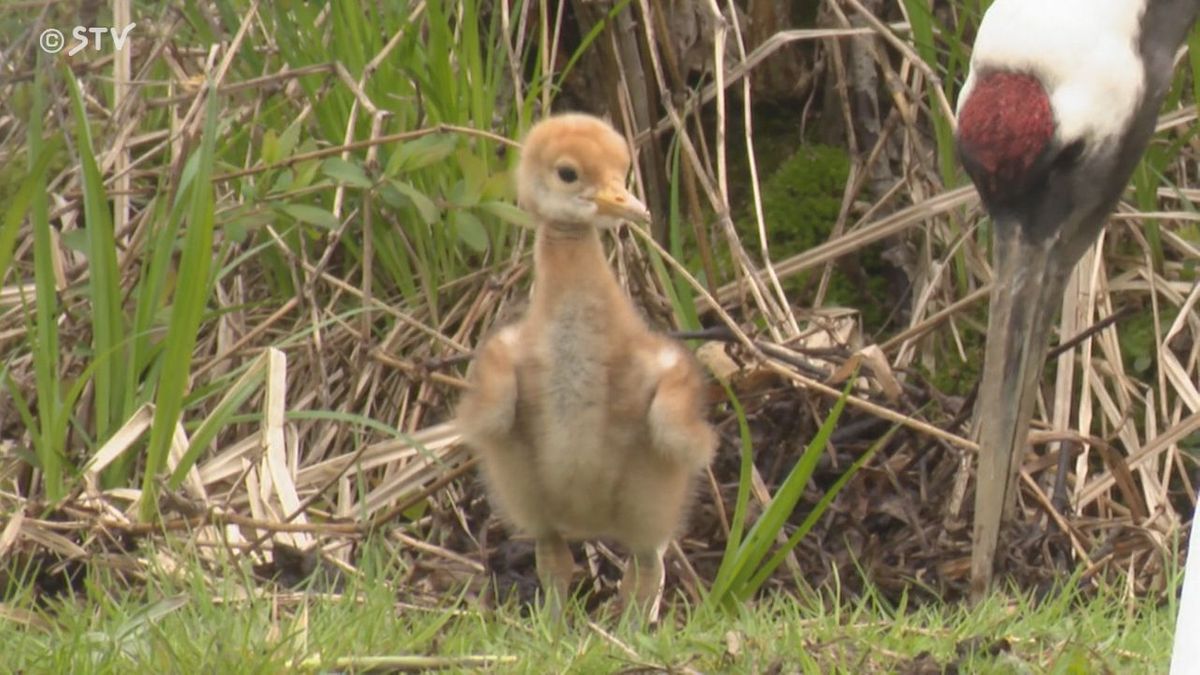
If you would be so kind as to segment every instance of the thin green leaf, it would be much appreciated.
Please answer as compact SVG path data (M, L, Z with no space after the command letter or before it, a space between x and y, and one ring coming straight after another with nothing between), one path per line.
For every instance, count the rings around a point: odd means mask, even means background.
M64 471L67 416L62 405L58 322L59 318L58 295L54 271L51 228L49 220L48 189L44 156L46 152L42 139L45 81L45 70L38 67L34 89L34 105L28 128L28 139L32 181L35 187L31 202L31 223L34 234L35 286L37 298L35 311L36 325L32 332L37 340L33 351L38 407L38 425L34 426L32 418L24 420L35 435L34 445L42 468L45 493L48 500L57 501L65 495Z
M472 212L465 210L453 211L452 219L457 234L460 240L477 253L485 252L490 244L486 229L480 220Z
M750 583L767 558L770 549L798 503L843 410L854 380L853 375L848 381L841 395L819 429L747 535L739 544L731 560L722 560L722 571L718 576L721 586L714 585L709 601L730 608L735 599L748 597L754 590Z
M102 177L95 156L86 111L77 81L69 69L64 69L65 78L68 82L76 121L76 134L82 177L84 216L88 239L89 284L92 312L92 345L94 359L112 352L113 358L103 360L96 372L93 398L95 410L95 437L102 443L126 415L123 405L125 397L121 355L113 348L123 342L126 329L121 303L120 272L117 261L111 213Z
M483 211L500 219L509 224L520 227L533 228L535 223L533 219L528 212L508 202L496 201L486 201L479 204L479 208Z
M340 224L337 218L329 211L319 207L305 204L281 204L279 209L296 220L330 230L337 229Z
M409 183L401 180L392 179L387 182L397 191L409 199L418 211L425 224L432 225L438 222L441 216L440 211L432 200Z
M362 167L354 163L335 157L327 159L321 164L321 172L337 181L356 188L367 189L371 188L373 184L366 174Z
M403 173L417 170L441 162L453 153L459 141L455 136L447 134L431 134L402 144L391 156L385 169L385 174L389 177L395 177Z
M210 82L207 86L207 100L204 128L198 154L195 181L190 193L190 201L178 281L168 328L149 444L140 506L143 519L150 519L157 510L157 480L164 466L176 425L181 416L183 399L187 388L193 349L209 293L209 271L213 256L212 249L214 214L212 177L218 121L218 100L215 86Z
M730 533L727 539L725 551L715 579L706 600L717 605L725 604L733 579L737 572L738 564L737 551L742 542L752 482L753 464L753 444L752 435L744 409L732 388L727 384L723 384L728 399L734 410L738 425L740 457L739 484L734 511L730 525Z
M786 543L778 548L772 557L760 567L758 571L745 586L740 597L745 598L756 592L784 560L789 552L794 549L813 527L845 485L879 450L886 446L900 429L900 425L894 425L887 433L873 444L851 464L825 492L802 523L789 537Z
M280 145L278 136L273 129L267 129L263 134L260 153L263 164L268 166L279 162L283 157L280 149Z
M188 447L169 480L168 486L172 489L178 489L190 469L199 458L202 451L213 441L220 430L228 426L232 417L243 404L261 388L266 373L266 362L259 358L233 385L192 436Z

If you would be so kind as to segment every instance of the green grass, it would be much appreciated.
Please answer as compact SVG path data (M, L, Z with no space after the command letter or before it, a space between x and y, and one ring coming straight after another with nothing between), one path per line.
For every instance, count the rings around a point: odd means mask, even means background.
M839 399L759 517L749 528L743 540L742 533L748 524L746 512L750 490L753 449L749 427L742 407L731 388L727 392L737 415L741 448L738 499L721 566L713 583L708 599L712 604L729 608L752 597L811 529L847 480L891 438L890 432L860 457L824 495L805 520L791 534L784 545L776 548L774 543L791 518L842 413L850 388L849 382Z
M177 81L205 71L195 54L231 40L250 15L248 0L214 0L209 4L184 3L166 40L188 58L177 73L140 33L140 108L125 107L110 119L111 70L67 72L43 60L34 79L6 82L0 117L18 120L0 167L0 288L34 288L0 313L0 388L10 393L19 424L0 416L0 447L19 459L0 492L34 508L78 494L81 468L145 405L154 404L154 426L105 472L101 487L144 488L144 515L153 517L157 490L178 488L188 469L257 432L264 416L257 405L268 347L286 353L291 364L288 418L302 466L440 421L458 391L421 380L423 363L460 356L494 321L502 295L486 296L494 280L525 263L528 244L510 182L515 151L495 137L517 137L538 115L543 93L557 93L590 46L608 42L609 21L599 23L546 72L550 49L537 26L502 25L496 4L473 0L436 0L426 3L261 3L218 91ZM91 571L74 595L37 606L30 582L6 589L0 605L0 671L278 672L302 665L334 671L368 667L370 656L507 657L498 670L605 672L648 665L714 671L904 671L926 665L980 672L1162 671L1170 646L1174 591L1128 602L1118 582L1086 597L1062 591L1041 602L1000 595L972 610L954 604L896 608L878 597L842 598L836 586L805 599L759 596L785 552L795 547L843 484L817 485L810 480L832 427L821 431L766 504L750 503L750 457L766 450L739 413L743 462L725 562L704 605L677 608L656 633L614 629L622 647L578 621L564 632L513 607L490 612L452 589L420 608L398 603L399 564L378 557L360 564L365 576L343 595L246 595L261 588L242 567L202 569L195 552L184 553L181 574L153 573L132 587L109 574ZM776 257L822 243L839 212L851 161L841 152L759 140L767 228ZM965 72L970 35L987 1L962 2L957 25L942 25L927 1L906 0L913 47L939 75L951 99ZM116 228L113 176L103 160L127 125L132 138L169 130L193 102L163 103L179 94L204 93L191 132L177 148L132 147L134 206L125 228ZM929 374L943 392L969 389L986 325L972 310L960 315L962 337L946 330L926 341L912 367L947 363ZM1134 178L1137 207L1158 210L1157 190L1176 186L1193 134L1159 140ZM669 251L699 272L688 230L705 228L685 217L683 154L676 141L670 159ZM928 82L918 93L943 185L959 184L949 124ZM683 328L702 326L691 288L650 250L653 277ZM333 513L388 478L392 469L356 474L353 487L320 486L313 514ZM1125 328L1122 354L1143 354L1129 369L1150 376L1157 318L1146 311ZM879 289L834 283L828 299L885 315ZM1170 107L1200 93L1200 48L1174 82ZM1145 229L1155 270L1181 263L1151 219ZM799 139L794 110L761 108L756 101L756 130L783 124ZM961 251L953 256L955 298L980 281ZM383 369L370 358L374 348L419 365L415 372ZM165 2L135 2L137 20L176 16ZM0 12L0 27L16 41L30 17ZM704 280L713 287L734 277L731 268L709 261ZM312 67L322 70L240 90L235 85ZM53 25L71 25L70 2L48 8ZM169 472L168 450L183 429L187 450ZM808 515L793 509L817 488L828 491ZM217 480L209 495L223 500L242 486ZM73 222L50 197L71 199ZM847 477L872 457L871 450L847 466ZM955 342L963 343L970 363L960 368ZM1170 224L1194 243L1194 227ZM735 171L734 195L749 190ZM61 287L54 265L68 263ZM1122 418L1143 419L1136 404ZM637 3L618 2L611 17ZM976 233L985 254L988 229ZM944 254L935 236L930 257ZM530 3L512 2L513 17Z
M530 122L543 82L529 82L518 99L499 92L511 71L497 12L482 12L473 1L441 0L420 6L343 3L320 21L309 4L266 5L223 81L202 85L195 142L180 155L155 151L135 159L145 171L132 184L140 193L130 218L137 234L116 233L111 188L102 160L113 138L93 109L110 105L111 89L91 76L80 77L43 55L36 80L10 85L26 127L27 163L6 172L0 226L0 284L33 281L37 296L23 298L23 338L0 355L0 385L11 391L24 427L37 430L26 450L40 494L55 502L76 488L79 470L143 405L154 404L154 420L148 439L110 465L102 477L105 488L142 486L143 516L150 517L177 430L194 431L219 395L244 373L244 364L198 379L194 362L206 358L218 321L276 306L300 294L334 315L376 312L370 331L388 334L391 319L368 300L356 301L327 290L303 265L365 289L388 306L438 330L471 287L452 283L508 258L523 216L514 206L508 167L516 153L500 154L496 136L517 137ZM327 72L298 77L292 95L221 94L216 88L271 72L337 63L362 88L360 97ZM82 217L56 241L48 196L59 193L54 177L77 166ZM170 37L180 45L222 40L211 32L214 18L189 7ZM55 264L65 249L86 259L87 274L64 290L56 287ZM149 60L139 97L144 102L170 93L161 83L172 77L161 60ZM230 35L250 16L250 2L220 0L212 6ZM346 143L368 144L378 134L408 138L334 156L296 157ZM251 287L252 302L226 307L213 298L237 279ZM162 130L169 120L152 107L125 121L141 133ZM176 483L206 449L195 442L174 474ZM546 46L532 39L515 59L538 58ZM149 2L137 10L139 21L166 6ZM375 131L363 100L377 107L382 123ZM26 387L25 358L32 360L36 387ZM247 124L230 122L249 105L255 108ZM455 67L429 54L456 53ZM262 50L264 28L279 50ZM281 345L302 332L292 331L273 342ZM73 22L69 10L53 21Z
M205 572L193 561L174 574L151 572L143 585L129 587L106 572L90 572L76 593L34 609L28 585L18 589L0 616L10 616L15 608L34 613L36 628L0 618L0 670L8 672L279 672L296 669L354 670L373 664L398 666L415 657L441 659L453 670L467 669L466 657L489 657L499 672L612 672L632 668L691 668L704 672L765 672L778 667L787 672L884 672L955 667L964 672L1162 672L1170 654L1175 605L1149 599L1126 601L1118 585L1088 595L1064 590L1035 601L1026 596L994 595L971 610L960 604L892 607L871 594L855 601L834 597L804 600L771 595L729 611L674 605L657 629L647 632L601 620L593 627L577 612L565 626L513 605L492 611L452 590L433 606L406 600L407 592L392 585L404 568L375 546L367 546L362 578L350 582L342 594L290 593L253 595L258 584L242 571L228 568Z

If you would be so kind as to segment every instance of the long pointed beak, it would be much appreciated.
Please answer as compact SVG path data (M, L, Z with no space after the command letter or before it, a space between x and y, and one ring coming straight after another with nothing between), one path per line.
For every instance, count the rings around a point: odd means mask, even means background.
M1050 322L1060 306L1065 280L1074 263L1062 254L1053 237L1043 242L1028 242L1018 222L1000 220L995 222L993 287L991 294L985 363L976 411L976 428L980 451L976 481L976 491L971 596L978 601L989 588L1002 517L1012 511L1016 492L1016 478L1026 442L1047 345Z
M617 182L603 187L593 198L601 215L625 219L640 223L649 222L650 215L646 206L622 185Z

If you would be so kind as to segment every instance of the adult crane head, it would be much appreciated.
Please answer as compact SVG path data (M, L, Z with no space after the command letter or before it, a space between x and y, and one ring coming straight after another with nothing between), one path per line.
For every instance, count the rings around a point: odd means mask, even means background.
M1176 54L1200 9L1200 0L995 0L984 16L976 38L969 75L959 98L957 139L959 158L975 184L993 223L993 274L986 354L975 425L979 444L971 595L978 597L988 588L1002 515L1012 509L1019 458L1026 439L1048 341L1048 329L1059 304L1068 274L1097 236L1120 197L1155 128L1157 114L1169 84Z

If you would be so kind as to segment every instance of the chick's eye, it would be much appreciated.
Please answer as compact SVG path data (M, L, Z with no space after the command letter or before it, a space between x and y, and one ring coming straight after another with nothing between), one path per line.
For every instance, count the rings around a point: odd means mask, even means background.
M566 165L557 167L556 171L559 178L566 183L574 183L578 178L578 172L572 167Z

